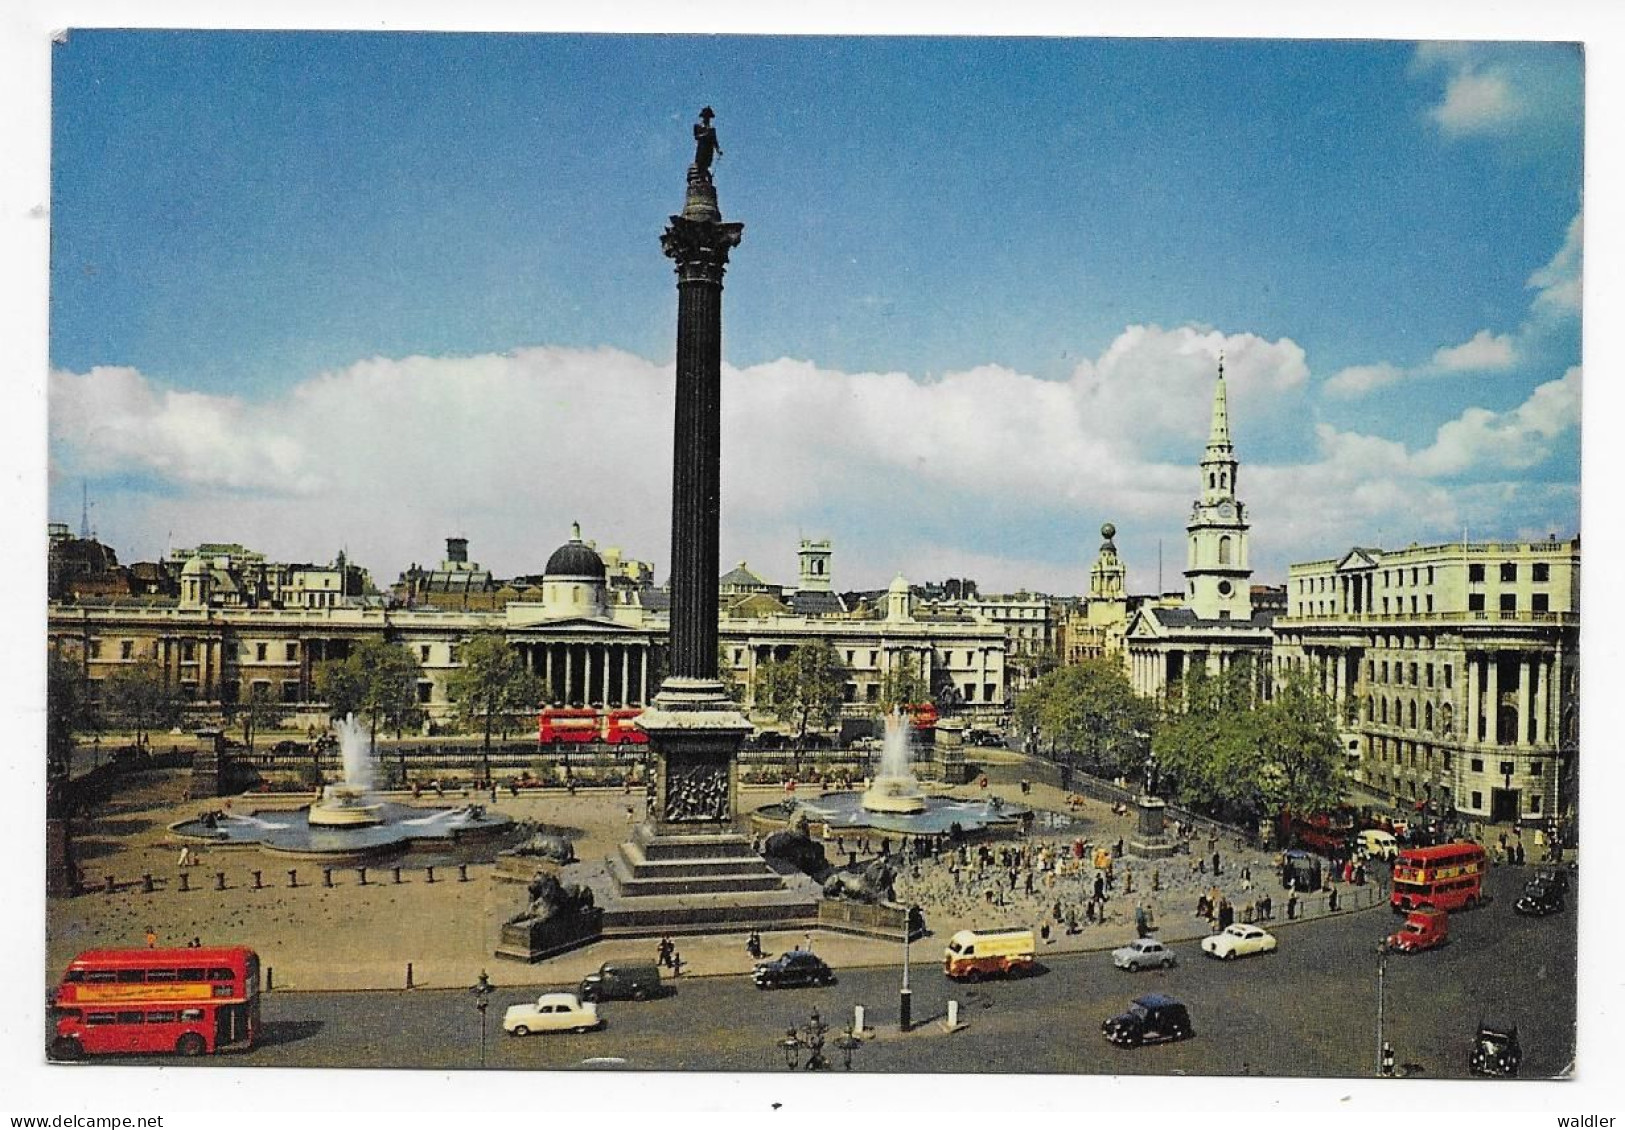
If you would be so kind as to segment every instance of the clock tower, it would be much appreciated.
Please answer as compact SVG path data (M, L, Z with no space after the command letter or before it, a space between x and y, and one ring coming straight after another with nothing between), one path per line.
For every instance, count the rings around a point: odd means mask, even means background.
M1186 606L1201 620L1249 620L1252 614L1247 543L1248 524L1244 505L1236 497L1237 463L1230 435L1223 361L1221 356L1213 402L1209 440L1200 465L1202 488L1187 525L1188 545Z

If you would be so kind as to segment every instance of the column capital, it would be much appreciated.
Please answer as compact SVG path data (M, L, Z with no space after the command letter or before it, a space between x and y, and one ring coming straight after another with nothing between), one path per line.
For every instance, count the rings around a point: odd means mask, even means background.
M720 283L727 264L731 249L740 245L744 224L692 219L681 215L673 215L661 238L662 252L676 263L675 269L682 281L708 281Z

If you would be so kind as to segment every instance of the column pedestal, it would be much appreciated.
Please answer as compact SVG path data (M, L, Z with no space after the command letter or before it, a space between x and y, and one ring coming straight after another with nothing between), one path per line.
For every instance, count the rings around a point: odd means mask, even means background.
M1126 853L1142 859L1155 859L1170 856L1178 850L1178 842L1166 834L1166 802L1154 796L1142 795L1136 799L1138 821L1135 833L1126 846Z
M652 706L636 721L648 734L655 763L653 800L649 817L613 855L584 879L603 911L603 936L644 936L734 928L808 926L816 924L819 884L792 868L777 869L754 850L750 838L736 827L737 793L736 753L751 726L717 681L674 677L666 681Z

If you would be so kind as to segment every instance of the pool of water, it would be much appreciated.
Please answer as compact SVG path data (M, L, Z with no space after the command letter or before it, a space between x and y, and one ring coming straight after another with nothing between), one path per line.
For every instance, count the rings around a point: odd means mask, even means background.
M381 824L362 826L312 826L308 820L308 807L288 810L260 810L247 814L217 813L212 823L203 817L171 824L171 830L182 836L223 844L256 844L273 851L320 855L376 854L396 848L454 843L467 839L493 839L512 829L512 819L489 811L477 812L474 805L451 808L424 808L388 801L380 801Z
M968 800L928 795L926 810L918 813L893 813L869 811L862 806L862 792L828 792L819 796L775 804L761 810L766 815L790 819L799 808L811 819L828 825L833 833L848 829L865 829L909 835L945 834L957 823L966 834L992 827L1013 830L1032 814L1025 806L980 799Z

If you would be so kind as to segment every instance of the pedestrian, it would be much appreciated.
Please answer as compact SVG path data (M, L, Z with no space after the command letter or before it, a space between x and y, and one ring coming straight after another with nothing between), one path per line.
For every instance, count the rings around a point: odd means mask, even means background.
M146 930L145 935L145 941L147 948L151 949L156 948L157 936L153 928L149 926Z
M674 949L672 955L672 968L674 977L678 977L681 975L683 962L680 953Z
M189 864L190 850L188 846L183 845L180 851L178 862L178 866L185 868Z
M1197 861L1198 872L1203 875L1207 875L1207 869L1206 860L1200 857Z
M1152 875L1152 891L1157 892L1161 890L1160 869L1154 869Z
M1260 901L1259 908L1260 914L1263 920L1267 921L1271 918L1272 912L1272 898L1266 893Z
M1287 917L1289 921L1295 919L1298 902L1296 892L1289 893L1287 904Z
M631 804L625 807L626 820L629 825L636 823L636 818L634 808Z
M1102 898L1104 894L1105 884L1104 876L1097 871L1094 881L1093 888L1094 897L1098 899Z
M1220 855L1219 851L1214 851L1212 855L1212 867L1213 873L1216 877L1221 874Z
M1333 888L1328 897L1328 913L1336 913L1338 908L1337 890Z
M1148 933L1145 906L1143 904L1136 906L1135 915L1135 925L1137 937L1142 938L1146 937Z

